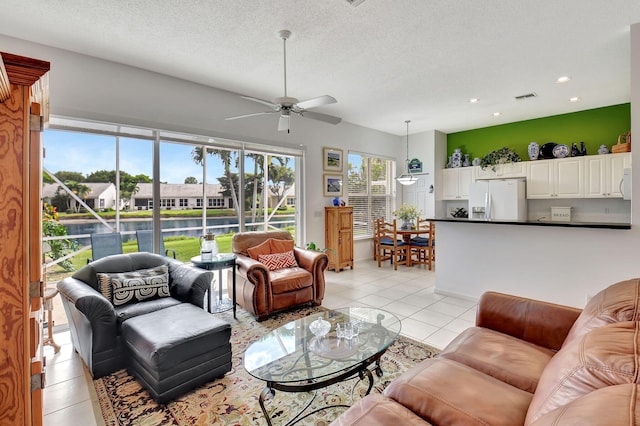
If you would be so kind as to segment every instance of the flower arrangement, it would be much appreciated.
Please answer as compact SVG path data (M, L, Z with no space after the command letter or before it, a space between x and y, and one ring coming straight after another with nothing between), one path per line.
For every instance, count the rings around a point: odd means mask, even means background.
M403 204L399 209L392 212L394 216L406 222L412 221L416 219L420 216L421 212L414 206L410 206Z
M499 149L491 152L482 158L480 165L482 169L490 167L495 171L496 165L508 163L521 161L520 155L512 151L508 147L503 147Z

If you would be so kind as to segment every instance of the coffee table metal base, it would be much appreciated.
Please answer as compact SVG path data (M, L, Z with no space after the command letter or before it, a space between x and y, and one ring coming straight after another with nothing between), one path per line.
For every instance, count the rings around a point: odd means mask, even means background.
M301 382L293 384L267 381L267 384L259 396L259 403L268 425L273 426L271 419L265 405L265 400L275 398L275 391L278 390L285 392L307 392L314 391L314 395L302 410L284 425L290 426L318 412L332 408L349 408L349 405L340 404L328 405L324 406L302 415L309 407L315 399L315 391L352 378L357 374L360 380L368 379L368 387L364 395L368 395L373 388L374 380L372 373L373 370L378 377L382 377L383 372L380 366L380 358L384 352L382 352L358 364L354 367L342 373L323 380L316 380L305 382ZM375 361L375 367L372 371L368 367Z

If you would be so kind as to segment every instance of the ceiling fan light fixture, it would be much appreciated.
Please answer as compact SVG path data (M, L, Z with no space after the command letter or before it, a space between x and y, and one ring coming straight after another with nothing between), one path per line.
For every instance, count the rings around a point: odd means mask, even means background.
M232 120L268 114L280 113L278 124L278 131L286 131L290 134L290 118L292 114L335 125L341 122L342 118L308 110L310 109L336 103L336 99L330 95L325 95L301 101L296 98L288 96L287 87L287 66L286 41L291 35L290 30L281 30L278 33L283 42L283 60L284 96L277 98L272 102L249 96L242 96L240 97L267 106L272 110L234 116L225 118L225 120Z
M418 177L412 174L409 168L409 156L408 152L409 144L409 126L410 120L406 120L407 134L406 141L407 153L407 157L405 167L405 171L399 176L394 179L402 185L406 186L411 185L417 182Z

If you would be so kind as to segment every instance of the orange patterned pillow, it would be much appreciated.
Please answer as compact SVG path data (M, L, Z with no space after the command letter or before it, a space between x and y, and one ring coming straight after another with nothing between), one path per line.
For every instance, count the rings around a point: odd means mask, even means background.
M296 267L298 266L294 256L294 252L292 250L284 253L277 253L265 255L259 255L258 261L266 266L269 271L274 271L291 267Z

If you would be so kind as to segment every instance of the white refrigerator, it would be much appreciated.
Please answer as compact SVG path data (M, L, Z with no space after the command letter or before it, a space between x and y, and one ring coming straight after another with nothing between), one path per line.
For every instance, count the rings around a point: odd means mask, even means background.
M497 179L495 180L481 180L473 182L470 187L469 202L469 220L483 220L518 221L527 220L527 206L525 182L524 179Z

